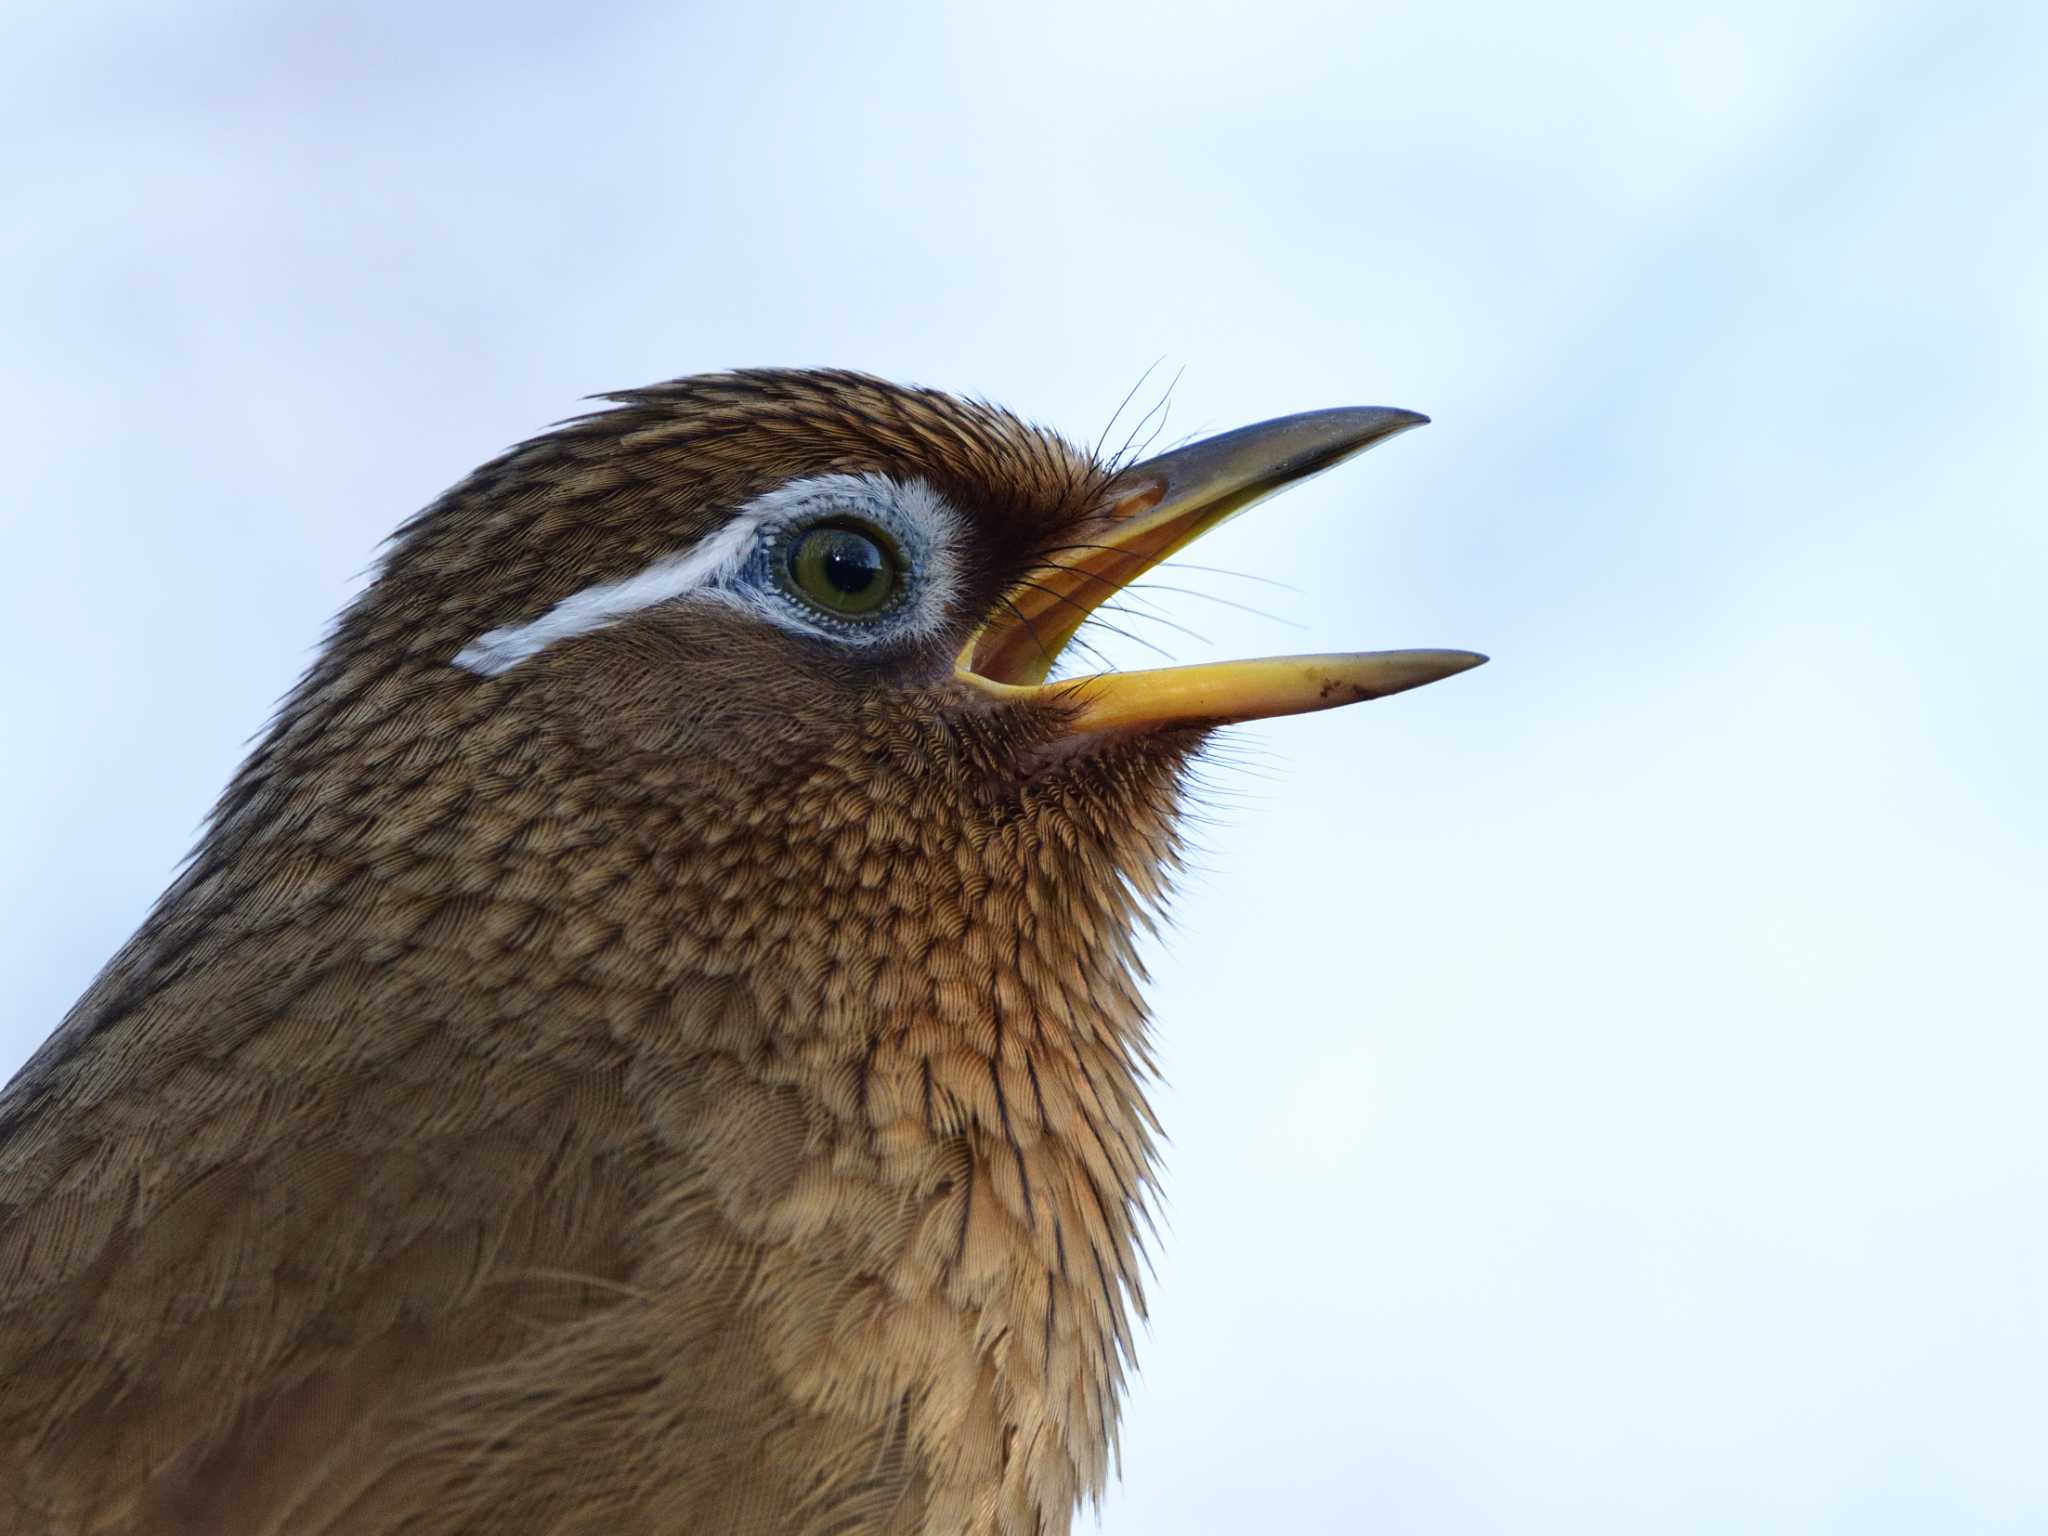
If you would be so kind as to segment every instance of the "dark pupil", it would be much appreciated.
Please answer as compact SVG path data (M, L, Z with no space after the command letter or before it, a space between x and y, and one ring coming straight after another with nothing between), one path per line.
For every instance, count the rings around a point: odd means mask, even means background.
M833 536L822 560L823 575L834 589L849 596L856 596L868 590L882 574L881 552L872 542L857 535L841 533Z

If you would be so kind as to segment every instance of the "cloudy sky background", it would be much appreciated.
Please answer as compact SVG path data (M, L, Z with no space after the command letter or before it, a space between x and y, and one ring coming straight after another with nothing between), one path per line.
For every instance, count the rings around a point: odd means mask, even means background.
M1175 374L1168 438L1328 404L1397 403L1437 421L1219 534L1191 559L1282 583L1188 573L1156 600L1210 643L1152 627L1177 658L1430 644L1489 650L1493 665L1422 694L1237 732L1157 974L1171 1201L1108 1532L2020 1531L2048 1525L2048 973L2041 608L2048 569L2046 12L1939 4L1466 5L605 6L71 5L16 10L0 60L7 592L0 619L8 748L0 754L0 1072L29 1053L161 890L218 788L393 524L480 461L606 388L741 363L834 363L987 395L1088 439L1155 360L1143 405Z

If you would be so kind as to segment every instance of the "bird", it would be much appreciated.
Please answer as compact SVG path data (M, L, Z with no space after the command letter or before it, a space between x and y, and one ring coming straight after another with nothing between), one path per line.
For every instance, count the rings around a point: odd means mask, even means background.
M32 1533L242 1536L641 1536L1058 1536L1111 1474L1157 1175L1154 1067L1138 946L1181 868L1192 770L1220 727L1375 698L1454 675L1486 658L1450 649L1286 657L1078 675L1054 669L1104 603L1224 519L1427 418L1380 406L1306 412L1141 457L1088 450L995 405L846 370L749 369L622 391L482 466L405 523L228 785L160 903L0 1096L0 1528Z

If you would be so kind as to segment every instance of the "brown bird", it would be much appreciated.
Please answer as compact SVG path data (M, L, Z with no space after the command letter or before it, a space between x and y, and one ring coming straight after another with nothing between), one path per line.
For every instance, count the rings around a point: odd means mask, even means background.
M1134 941L1177 863L1175 822L1189 765L1217 725L1369 699L1450 675L1484 658L1450 650L1290 658L1046 681L1052 661L1102 600L1236 510L1425 419L1383 408L1325 411L1245 429L1133 465L1106 463L998 409L845 372L757 371L633 390L483 467L410 522L221 800L187 869L0 1101L0 1529L245 1536L1058 1533L1104 1480L1115 1434L1154 1143Z

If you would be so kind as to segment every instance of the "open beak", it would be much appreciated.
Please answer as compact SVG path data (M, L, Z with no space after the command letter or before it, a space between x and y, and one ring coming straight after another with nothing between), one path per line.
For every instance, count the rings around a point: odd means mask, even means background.
M1267 496L1342 462L1428 418L1396 408L1358 407L1297 414L1226 433L1139 463L1116 477L1097 516L1080 525L965 647L956 663L956 680L990 697L1010 702L1056 695L1071 711L1074 733L1136 732L1182 725L1219 724L1320 710L1400 692L1462 672L1487 660L1481 654L1452 650L1416 650L1269 658L1096 675L1048 685L1045 680L1060 651L1099 604L1202 535Z

